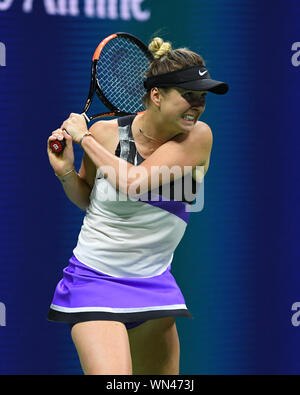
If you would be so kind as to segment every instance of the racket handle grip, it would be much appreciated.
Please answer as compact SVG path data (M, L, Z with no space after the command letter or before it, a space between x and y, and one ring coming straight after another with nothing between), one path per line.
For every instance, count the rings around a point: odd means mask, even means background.
M66 146L66 142L65 138L62 140L55 140L50 142L49 145L52 152L57 154L62 153Z

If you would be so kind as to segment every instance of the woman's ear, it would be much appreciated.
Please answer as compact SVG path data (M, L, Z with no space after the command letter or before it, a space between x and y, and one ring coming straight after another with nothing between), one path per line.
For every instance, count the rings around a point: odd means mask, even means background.
M160 108L161 100L162 95L161 94L160 90L156 87L155 87L151 89L150 97L153 104L154 105L159 109Z

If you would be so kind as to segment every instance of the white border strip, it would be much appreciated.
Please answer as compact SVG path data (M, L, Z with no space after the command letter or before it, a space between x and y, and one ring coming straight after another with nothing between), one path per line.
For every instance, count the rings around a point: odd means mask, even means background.
M140 312L147 311L166 310L187 309L186 305L185 304L181 304L162 306L154 306L138 308L121 308L99 307L84 307L72 308L59 306L57 305L51 304L50 309L66 313L87 312L106 312L119 313Z

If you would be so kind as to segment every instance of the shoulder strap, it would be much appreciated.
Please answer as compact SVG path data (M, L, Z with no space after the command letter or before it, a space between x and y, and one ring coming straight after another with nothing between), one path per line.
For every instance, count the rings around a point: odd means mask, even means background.
M131 126L136 115L130 115L124 117L118 118L119 139L119 143L115 153L117 156L125 160L130 163L134 164L136 155L136 149L134 141L132 134Z
M135 114L131 115L125 116L118 118L118 124L121 128L122 127L129 125L131 126L133 122L133 121L136 116Z

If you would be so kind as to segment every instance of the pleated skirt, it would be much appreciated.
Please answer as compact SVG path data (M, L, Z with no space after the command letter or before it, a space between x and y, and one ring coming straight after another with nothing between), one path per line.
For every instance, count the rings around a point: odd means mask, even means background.
M105 274L82 263L74 255L69 259L69 264L63 271L63 277L57 284L47 318L49 321L62 322L73 324L86 321L105 320L118 321L124 323L127 329L135 327L148 320L172 316L182 316L192 318L191 314L188 310L182 293L171 272L171 265L160 275L146 278L138 277L115 277Z

